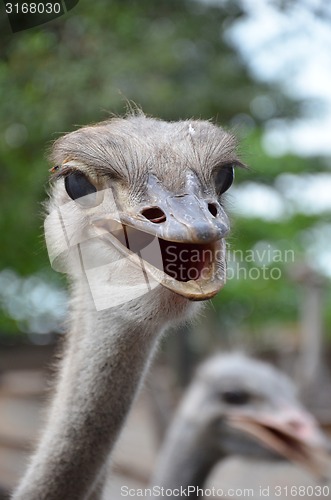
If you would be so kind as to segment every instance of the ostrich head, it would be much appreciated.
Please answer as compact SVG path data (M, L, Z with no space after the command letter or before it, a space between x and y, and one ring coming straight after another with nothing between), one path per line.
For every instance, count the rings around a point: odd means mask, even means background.
M295 387L286 376L268 364L237 354L231 355L218 355L206 361L200 368L178 413L178 420L186 421L185 428L195 436L195 445L198 453L202 453L209 457L208 464L214 463L221 458L232 454L253 456L263 458L284 458L302 465L314 473L321 476L324 471L327 451L327 441L319 429L314 419L302 406L298 400Z
M106 265L113 265L109 275L113 280L116 272L122 282L126 274L138 296L147 283L149 289L160 284L183 297L194 300L203 300L214 296L225 283L225 237L229 230L229 222L222 205L221 196L232 184L234 166L240 164L235 152L236 144L232 135L206 121L185 121L172 123L149 118L141 114L124 118L117 118L77 130L62 137L55 142L52 153L54 184L45 227L48 248L54 267L75 274L73 270L83 266L85 273L95 276L105 275Z

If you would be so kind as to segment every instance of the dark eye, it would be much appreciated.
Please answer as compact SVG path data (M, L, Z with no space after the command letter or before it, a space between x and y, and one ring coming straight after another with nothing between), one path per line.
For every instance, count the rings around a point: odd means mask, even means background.
M218 170L216 174L215 179L216 192L220 195L227 191L229 189L233 182L234 178L234 169L232 165L225 165Z
M244 390L230 390L222 393L222 400L228 404L235 405L243 405L247 404L250 400L250 396L248 392Z
M85 175L80 172L73 172L65 177L65 188L68 194L72 200L76 200L83 206L87 208L96 205L96 193L97 191L95 186L89 182ZM91 196L85 197L88 195L93 195Z

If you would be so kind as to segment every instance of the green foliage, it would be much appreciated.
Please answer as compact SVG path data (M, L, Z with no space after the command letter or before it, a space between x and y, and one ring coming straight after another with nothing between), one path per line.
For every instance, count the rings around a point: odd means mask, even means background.
M239 181L251 181L268 185L272 185L279 175L283 173L301 174L306 173L314 173L318 172L329 171L329 165L321 158L315 157L304 158L291 154L284 155L277 157L267 155L261 144L261 136L262 128L256 126L247 132L242 139L240 146L241 153L249 167L248 171L238 172L239 176Z

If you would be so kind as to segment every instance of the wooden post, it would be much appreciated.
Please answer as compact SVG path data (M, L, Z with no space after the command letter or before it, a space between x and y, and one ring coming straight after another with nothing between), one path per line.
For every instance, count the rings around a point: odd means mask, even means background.
M322 348L323 350L323 319L322 306L326 282L324 278L306 264L302 264L292 271L293 279L300 285L302 294L299 311L300 331L299 356L296 376L299 384L302 387L310 385L313 381L317 380L323 371Z

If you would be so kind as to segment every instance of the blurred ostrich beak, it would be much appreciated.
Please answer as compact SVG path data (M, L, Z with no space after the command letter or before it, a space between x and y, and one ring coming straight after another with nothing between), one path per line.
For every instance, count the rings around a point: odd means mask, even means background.
M233 414L228 417L228 424L232 427L238 429L250 435L255 438L262 444L278 455L302 466L309 470L312 474L323 479L326 475L326 468L329 457L328 441L319 428L316 422L311 415L301 408L289 407L285 407L280 411L273 413L262 413L258 415Z

